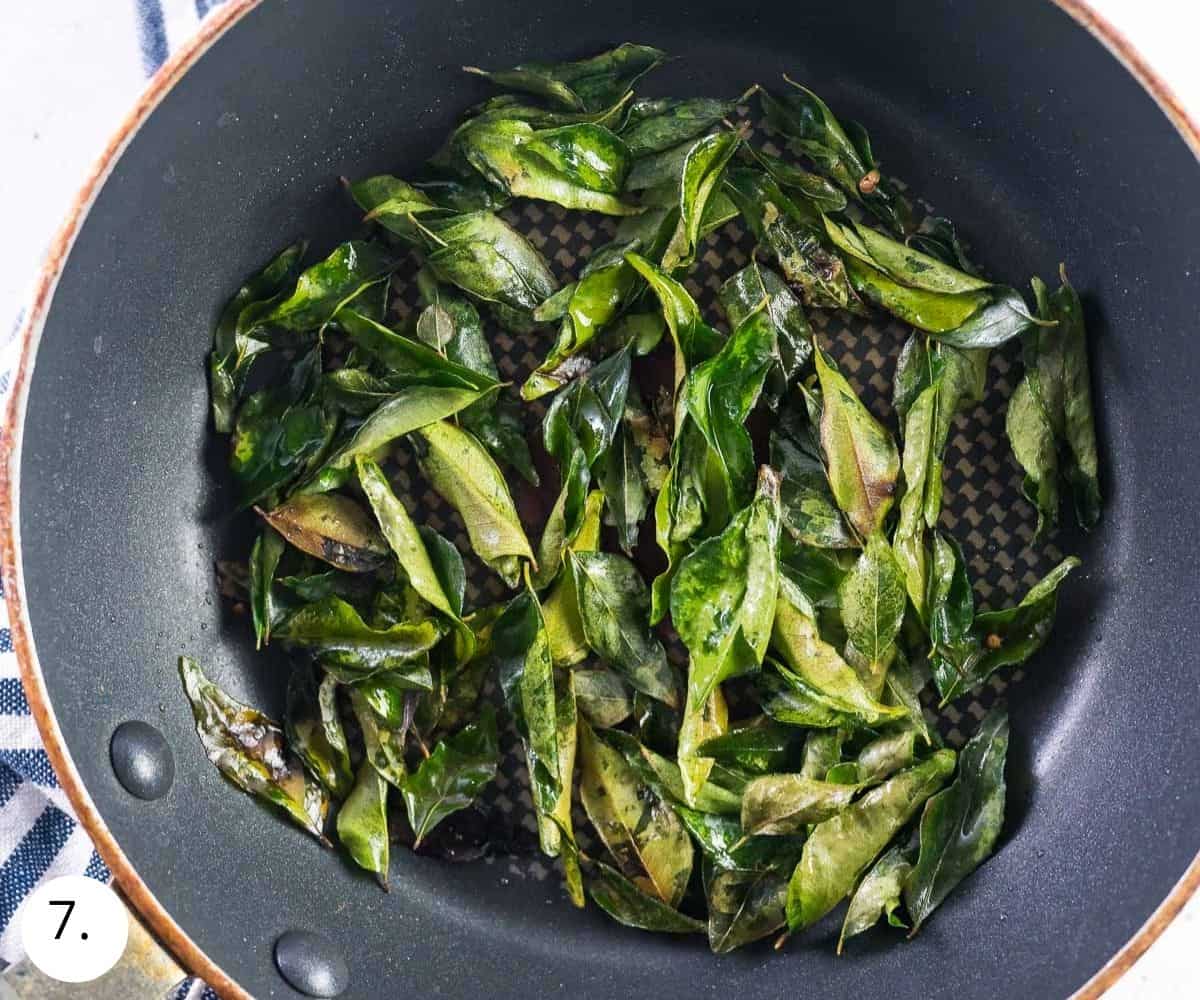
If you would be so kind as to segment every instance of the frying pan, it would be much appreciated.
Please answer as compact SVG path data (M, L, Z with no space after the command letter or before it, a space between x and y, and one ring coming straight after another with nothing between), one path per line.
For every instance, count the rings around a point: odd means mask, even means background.
M1197 292L1200 258L1198 135L1112 35L1073 0L969 4L952 0L809 2L509 2L234 0L161 75L90 181L53 254L26 335L28 343L5 436L6 593L29 697L62 783L135 909L184 964L230 997L300 997L276 972L271 946L288 929L320 930L351 970L346 997L420 995L721 997L740 994L878 997L1096 996L1140 954L1200 882L1200 714L1194 525L1199 522ZM555 878L518 858L459 865L400 852L386 897L338 858L227 787L199 750L173 662L186 650L238 697L278 714L285 674L254 656L245 626L221 611L212 563L238 549L220 448L209 433L204 365L212 321L224 298L279 247L303 234L328 248L356 224L334 177L413 172L464 109L490 92L459 65L508 66L528 57L577 58L630 38L682 56L646 81L647 94L734 94L785 71L812 84L836 110L868 124L889 170L961 224L987 272L1015 285L1068 261L1072 282L1084 291L1106 472L1106 516L1094 535L1056 543L1083 556L1086 572L1065 589L1056 635L1008 696L1014 725L1011 802L1003 845L911 944L869 935L851 957L834 958L827 929L778 956L761 947L715 960L701 944L630 932L566 903ZM957 529L991 562L1028 521L1010 481L1013 470L966 446L953 462L988 473ZM113 777L107 748L115 727L132 718L157 726L175 752L176 778L168 794L152 802L132 798ZM885 381L902 331L876 326L874 364ZM1002 580L993 580L993 604L1008 598Z

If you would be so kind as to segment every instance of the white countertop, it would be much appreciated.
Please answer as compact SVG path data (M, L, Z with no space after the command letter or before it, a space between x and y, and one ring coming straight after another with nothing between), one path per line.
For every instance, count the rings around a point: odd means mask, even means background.
M87 169L144 83L137 55L129 52L135 1L40 0L33 4L6 3L0 16L0 94L6 95L0 113L0 204L4 204L5 238L0 243L0 341L8 338L44 250ZM1166 79L1186 107L1200 117L1200 61L1197 57L1197 39L1200 35L1200 6L1193 0L1092 0L1093 6L1127 36L1149 63ZM1200 950L1200 894L1108 995L1111 1000L1149 1000L1196 995L1196 949ZM187 23L169 23L168 33L189 30Z

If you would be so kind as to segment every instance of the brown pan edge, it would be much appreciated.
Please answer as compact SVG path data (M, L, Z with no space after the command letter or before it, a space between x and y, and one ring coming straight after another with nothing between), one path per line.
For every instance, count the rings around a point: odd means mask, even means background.
M92 167L51 244L37 278L27 316L19 333L20 357L0 440L0 555L12 640L28 702L53 768L78 817L133 909L188 971L206 981L224 1000L254 1000L182 930L144 883L102 819L72 761L52 708L25 609L18 534L18 509L21 433L34 357L52 296L72 245L102 185L131 139L173 86L227 29L261 1L230 0L202 23L197 33L159 69ZM1084 0L1052 0L1104 44L1151 95L1200 159L1200 126L1126 38ZM1200 854L1158 908L1116 954L1076 992L1072 1000L1097 1000L1139 959L1200 887Z

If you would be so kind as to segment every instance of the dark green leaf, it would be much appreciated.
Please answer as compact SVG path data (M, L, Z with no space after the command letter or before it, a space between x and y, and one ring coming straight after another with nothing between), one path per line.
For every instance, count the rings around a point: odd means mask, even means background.
M704 229L704 219L710 200L720 191L722 174L741 141L735 132L721 132L703 137L692 145L683 162L681 174L679 199L680 217L676 230L663 254L661 265L667 273L688 267L694 262L699 241Z
M900 904L903 887L913 869L913 853L900 846L894 846L881 856L862 878L851 897L839 938L837 949L840 955L846 940L859 934L874 926L885 913L891 926L905 926L896 912Z
M250 602L257 649L269 642L271 625L275 613L273 597L273 584L277 566L286 546L280 534L269 527L259 535L251 551L249 564L250 582Z
M794 728L774 724L763 717L759 717L751 722L740 726L701 744L696 750L701 756L713 758L721 763L736 766L752 773L761 774L784 769L793 756L798 744L798 737Z
M700 708L723 680L757 670L766 651L775 611L778 574L777 556L779 525L778 479L764 466L756 499L736 516L721 534L703 542L679 564L671 590L672 622L691 654L688 684L688 704L694 710Z
M568 565L577 597L583 632L590 647L610 666L620 673L635 688L676 708L680 706L674 675L667 661L664 649L648 626L649 594L641 575L632 562L618 554L593 552L571 552L568 556Z
M788 282L799 291L806 305L821 308L844 308L862 312L862 308L850 284L845 267L840 257L830 249L819 211L807 203L789 198L771 176L758 169L735 167L726 171L726 191L738 208L747 225L759 243L773 255Z
M998 838L1003 821L1006 792L1004 771L1009 738L1008 716L1004 709L993 709L959 755L957 773L953 782L927 802L920 823L920 853L914 869L904 884L904 898L912 923L913 935L953 889L990 855Z
M263 714L235 700L207 679L196 661L180 657L180 671L185 691L190 700L198 734L210 761L233 783L245 791L280 809L305 830L325 843L323 829L329 806L329 798L321 784L308 778L300 761L289 749L279 726Z
M573 666L588 656L588 646L580 618L578 597L571 573L561 573L555 579L554 584L542 606L544 620L552 658L555 666ZM574 538L566 548L567 552L594 552L599 545L600 513L603 506L603 495L598 491L594 491L586 497L581 525Z
M254 357L268 347L264 342L248 335L258 316L270 310L294 286L307 243L301 241L284 249L258 274L248 279L222 310L213 334L213 350L210 359L210 385L214 423L217 432L228 433L233 430L235 414L250 365Z
M465 727L455 735L440 741L431 754L404 782L402 793L417 846L446 817L457 811L468 807L496 774L499 752L495 715L491 706L484 704L477 721Z
M736 103L707 98L677 99L639 99L630 105L624 122L619 131L632 156L639 157L671 148L703 133L733 112Z
M807 368L812 356L811 330L801 305L784 282L772 271L752 262L728 279L719 291L719 300L731 327L735 330L754 312L764 308L775 331L775 362L767 382L767 399L773 410Z
M789 438L773 429L770 436L771 464L781 475L780 495L782 524L791 536L803 546L822 548L857 548L858 542L847 526L831 492L825 468L819 457L803 449Z
M702 922L681 913L656 897L647 894L619 872L599 861L595 866L587 887L590 896L597 905L621 924L643 930L670 933L703 933L706 927Z
M442 631L431 619L418 623L401 622L386 628L374 628L366 624L354 607L339 598L331 596L315 603L303 606L282 622L275 630L278 639L311 649L323 664L364 675L377 670L397 670L406 674L413 661L432 648L441 637ZM419 670L412 679L415 687L428 687L428 680L421 684ZM428 669L424 667L423 676L428 679Z
M300 274L293 292L256 320L255 329L276 327L291 331L302 332L318 330L332 319L338 310L358 297L371 285L382 280L394 270L397 262L384 247L376 243L361 241L350 241L340 245L324 260L306 269Z
M800 853L801 838L767 838L770 850L756 859L756 863L734 868L705 866L705 886L709 913L708 926L710 949L717 954L727 953L776 931L785 924L789 878Z
M580 61L553 64L537 62L522 63L509 70L489 72L475 67L464 67L467 71L487 78L501 87L535 94L571 110L592 110L607 106L631 88L635 82L666 59L665 52L647 46L625 43L616 48Z
M288 743L311 773L340 801L348 795L354 782L346 737L336 704L336 681L326 676L318 684L311 669L298 668L293 670L288 682L285 734Z

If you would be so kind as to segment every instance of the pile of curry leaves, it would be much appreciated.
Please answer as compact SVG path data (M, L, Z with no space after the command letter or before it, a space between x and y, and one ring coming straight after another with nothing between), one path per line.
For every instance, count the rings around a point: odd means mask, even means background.
M543 853L560 861L569 898L643 930L706 934L714 952L811 926L848 897L842 941L885 918L915 932L949 892L992 852L1003 824L1008 717L995 708L959 754L943 746L918 697L930 681L944 702L976 688L1000 668L1024 662L1048 637L1069 558L1007 610L978 611L960 546L940 529L945 444L953 421L982 400L989 350L1020 337L1026 371L1008 406L1008 434L1043 534L1055 524L1065 486L1084 529L1096 524L1100 506L1086 345L1079 299L1064 277L1056 292L1034 279L1035 303L979 274L944 218L914 226L911 206L876 162L867 133L790 80L780 95L757 91L768 121L798 156L786 160L755 148L726 123L735 100L635 98L630 87L666 56L629 43L587 60L480 73L508 91L470 111L415 182L379 175L348 185L374 232L305 267L303 245L290 246L233 296L216 327L210 381L215 430L231 436L231 471L242 504L262 521L245 579L256 642L282 644L294 662L283 726L224 694L187 658L181 672L209 758L238 786L274 804L324 843L330 825L347 854L386 884L392 840L418 846L450 814L469 807L497 772L497 714L480 692L493 677L524 747ZM894 374L895 429L876 420L811 333L810 309L883 310L913 327ZM519 401L500 381L487 330L556 327L542 362L519 390L523 401L553 395L542 426L545 449L557 464L556 499L535 543L518 518L507 475L537 481ZM538 251L496 212L518 197L621 217L614 236L562 287ZM460 514L475 554L516 593L501 606L467 608L462 554L403 503L382 463L398 448L412 452L429 484ZM708 322L682 284L706 235L738 215L758 240L759 256L720 289L727 334ZM420 315L397 325L389 312L389 278L408 254L419 259ZM671 359L659 420L630 373L650 353ZM663 568L648 583L631 557L650 507ZM579 797L607 858L579 850L570 812L577 777ZM770 412L769 464L759 465L746 423L756 407ZM666 657L668 619L691 656L684 677ZM734 681L744 709L735 721L726 698Z

